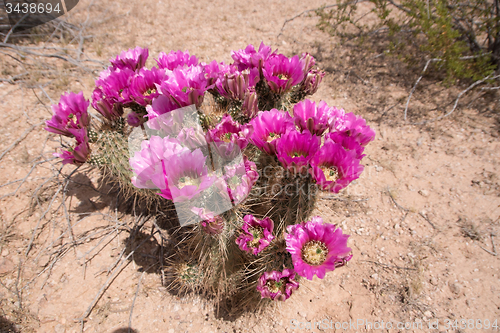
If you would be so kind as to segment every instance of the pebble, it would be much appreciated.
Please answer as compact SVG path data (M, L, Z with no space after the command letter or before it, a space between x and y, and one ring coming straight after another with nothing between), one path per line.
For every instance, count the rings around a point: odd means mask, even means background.
M378 274L376 273L370 276L374 279L378 279Z
M4 274L10 272L14 270L14 264L10 259L6 258L2 258L1 260L0 258L0 274Z
M461 293L460 292L460 285L457 284L457 283L453 283L449 285L450 290L454 293L457 294Z
M433 316L431 311L425 311L424 314L427 318L432 318Z
M429 192L426 190L419 190L418 193L423 196L426 197L430 196L429 195Z

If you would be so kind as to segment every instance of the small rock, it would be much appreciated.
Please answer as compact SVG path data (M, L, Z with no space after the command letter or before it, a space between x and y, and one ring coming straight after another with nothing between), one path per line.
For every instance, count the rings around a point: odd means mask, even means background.
M460 285L457 284L457 283L453 283L449 285L450 290L455 294L459 294L460 292Z
M8 249L6 248L5 247L2 251L1 256L3 257L7 257L9 254L10 253Z
M433 277L430 279L430 282L431 284L436 286L438 283L438 282L437 278Z
M6 258L1 258L0 261L0 274L4 274L10 272L14 270L14 264L10 259Z
M376 273L370 276L374 279L378 279L378 274Z
M433 316L431 311L425 311L424 314L427 318L432 318L432 316Z
M426 197L430 196L429 195L429 192L426 190L419 190L418 193L423 196Z

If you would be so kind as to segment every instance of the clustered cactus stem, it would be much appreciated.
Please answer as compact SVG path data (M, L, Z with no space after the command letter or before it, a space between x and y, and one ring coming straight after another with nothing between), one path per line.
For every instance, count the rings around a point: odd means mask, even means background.
M98 78L92 97L92 104L102 122L91 124L87 109L89 104L82 93L62 95L59 104L53 106L54 117L47 122L47 131L77 139L75 147L57 154L66 163L78 164L87 163L101 168L109 177L119 183L125 194L148 202L151 214L178 219L176 229L171 231L175 244L173 254L168 257L164 283L173 291L183 294L192 292L204 295L231 311L288 299L299 287L300 277L323 279L326 272L344 265L352 257L346 235L333 224L324 223L320 216L310 216L320 191L338 193L361 175L364 146L374 139L375 134L363 119L343 110L303 98L316 92L325 73L315 68L314 58L307 53L289 58L262 43L257 51L251 44L242 50L232 52L233 63L201 63L187 52L160 53L156 67L145 68L150 51L139 47L122 52Z

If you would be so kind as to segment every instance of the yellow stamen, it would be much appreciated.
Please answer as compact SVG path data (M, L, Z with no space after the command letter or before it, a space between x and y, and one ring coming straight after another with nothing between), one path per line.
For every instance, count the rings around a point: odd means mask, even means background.
M324 174L326 180L329 181L335 182L336 180L340 178L337 168L334 166L330 167L322 166L320 168Z
M328 253L328 249L326 245L322 242L318 241L309 241L303 246L302 251L302 259L308 264L316 266L323 264L326 259Z
M248 242L247 244L250 248L254 248L258 247L260 239L264 237L263 232L263 228L259 227L251 227L250 226L249 231L253 236L253 240Z
M199 186L200 184L200 178L193 178L185 176L180 178L179 179L178 184L179 189L181 189L186 186L191 185Z
M273 133L271 132L266 139L266 140L268 143L271 142L276 139L279 138L279 135L275 133Z

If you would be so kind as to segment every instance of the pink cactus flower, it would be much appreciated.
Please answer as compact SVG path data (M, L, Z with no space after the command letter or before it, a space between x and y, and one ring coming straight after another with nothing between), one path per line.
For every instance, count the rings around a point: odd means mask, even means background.
M315 274L318 278L323 279L327 271L331 271L338 267L343 265L353 257L348 254L352 251L347 245L348 235L343 234L341 229L332 224L325 224L320 217L315 217L313 220L299 224L288 226L285 236L287 251L291 254L295 272L301 276L305 277L311 281Z
M231 56L234 60L234 64L237 66L240 71L244 70L248 68L258 68L260 72L265 61L273 54L277 51L273 53L271 47L265 45L262 41L257 52L252 44L248 45L244 50L234 51L231 52Z
M324 190L337 193L348 185L354 180L358 179L364 168L361 164L356 151L348 151L343 148L341 144L329 140L328 139L311 160L311 168L309 171L319 186Z
M216 83L217 90L219 94L229 99L238 100L243 100L248 89L251 88L255 88L256 83L259 81L259 72L257 68L246 69L242 71L238 71L235 66L231 66L229 71L219 78Z
M301 130L307 130L315 135L320 136L329 128L331 123L343 116L343 112L334 107L330 107L322 100L317 106L316 102L307 99L294 105L293 111L295 123Z
M142 115L132 111L127 116L127 122L130 126L134 127L138 127L142 125L147 119Z
M127 67L123 68L118 68L114 70L107 70L102 72L98 80L96 80L96 86L102 90L103 95L113 103L120 103L124 105L131 103L133 101L130 95L130 91L129 90L132 79L135 75L135 72Z
M115 59L111 59L110 61L112 64L114 69L124 69L126 68L134 71L143 67L144 67L146 62L149 55L149 49L145 48L138 47L121 52Z
M230 66L224 64L224 62L218 63L218 62L214 60L208 64L202 63L201 64L203 68L205 73L205 77L207 78L207 86L211 86L215 84L217 80L223 77L225 73L229 72L229 70Z
M282 163L284 167L299 172L303 171L304 166L307 170L310 161L319 149L320 143L320 138L312 134L306 130L301 133L295 130L291 130L283 135L278 142L276 146L278 160Z
M300 90L306 95L312 95L316 93L318 89L320 84L326 73L320 70L317 70L313 69L307 73L304 79L301 84Z
M270 298L271 300L275 300L284 301L290 297L293 291L299 288L299 283L295 279L296 274L294 270L290 269L284 269L283 272L276 271L266 272L259 278L258 283L256 288L261 294L261 298Z
M104 94L100 88L95 88L92 95L92 104L93 108L99 112L104 117L109 120L115 120L123 115L124 111L121 103L115 103L109 99L104 96Z
M52 105L52 109L53 115L51 119L45 122L47 126L45 129L50 132L70 137L74 136L71 130L74 129L84 128L88 127L90 120L87 109L89 105L89 101L85 99L82 92L77 94L70 92L69 93L61 95L60 102L56 105Z
M166 81L162 82L158 89L163 94L167 96L180 107L188 106L194 104L197 108L202 104L205 91L209 89L208 82L201 66L192 66L190 67L180 67L173 70Z
M287 112L275 109L268 111L262 111L253 119L250 122L254 130L253 134L250 137L249 141L262 150L271 155L276 154L276 144L281 136L287 132L295 128L292 117Z
M131 78L131 83L129 89L130 96L133 101L142 106L146 106L150 104L153 99L159 95L156 85L162 83L167 77L165 70L156 68L153 67L151 70L145 68L141 68L135 76Z
M138 188L156 188L165 189L167 185L166 185L163 174L162 160L170 160L171 157L189 151L189 149L181 145L179 141L175 139L167 137L162 138L158 136L151 136L150 140L144 140L141 144L141 150L135 153L134 156L130 158L129 163L135 175L132 179L132 184Z
M159 195L175 202L184 202L199 196L204 191L211 187L217 181L217 176L209 172L206 162L206 158L200 149L195 149L197 150L184 152L171 157L168 161L161 160L165 188L160 188L161 192Z
M248 252L254 255L256 255L266 248L275 237L272 235L274 224L272 220L268 217L261 220L256 219L253 215L247 215L243 217L244 223L242 227L242 232L236 240L236 242L241 250Z
M86 162L90 154L90 149L88 141L87 130L86 128L80 128L78 129L69 129L71 135L75 137L76 141L75 147L68 150L65 150L61 153L53 153L53 156L63 159L62 164L71 164L80 165Z
M343 118L331 124L330 132L339 132L343 136L349 137L353 137L360 145L365 146L370 142L374 140L375 136L375 131L369 127L366 123L365 119L357 116L352 113L347 113Z
M302 82L304 77L303 66L300 61L298 56L296 56L289 58L281 54L269 57L264 64L263 69L263 74L271 91L279 94L283 94L291 90L292 87Z
M201 218L203 220L200 222L202 230L210 235L214 235L221 234L224 229L224 222L221 216L215 216L214 212L207 211L202 208L194 207L190 210Z
M194 66L198 65L198 61L195 55L191 56L187 50L183 52L179 50L177 51L172 51L167 54L163 52L160 53L157 62L159 68L163 69L167 69L172 71L177 68L187 66Z
M246 199L259 176L257 169L256 164L248 160L249 159L244 155L241 163L226 165L224 168L224 179L227 185L229 196L235 206L236 205L242 202Z
M256 92L254 88L251 87L247 89L247 90L244 97L241 109L241 112L249 118L251 119L255 117L258 113L259 112L258 105L258 97Z

